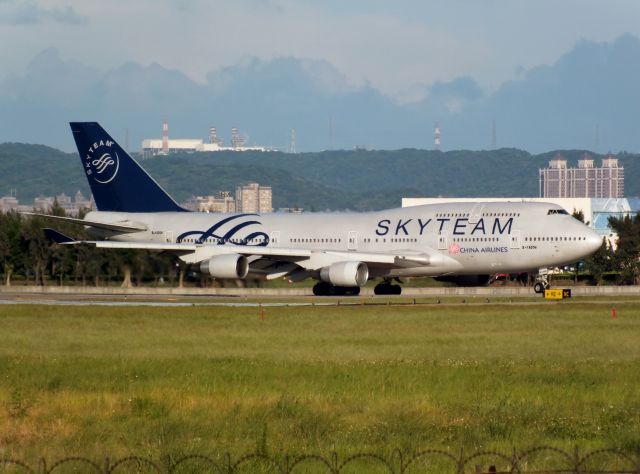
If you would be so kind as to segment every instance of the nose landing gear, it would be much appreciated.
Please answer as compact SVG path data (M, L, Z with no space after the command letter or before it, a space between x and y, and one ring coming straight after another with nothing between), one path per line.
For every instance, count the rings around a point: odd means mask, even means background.
M540 294L544 293L544 290L550 288L550 284L548 278L548 271L545 267L544 269L540 269L537 277L533 287L535 293Z

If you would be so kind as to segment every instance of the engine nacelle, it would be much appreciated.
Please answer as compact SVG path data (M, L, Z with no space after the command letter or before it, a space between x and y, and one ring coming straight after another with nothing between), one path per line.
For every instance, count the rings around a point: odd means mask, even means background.
M336 286L354 287L356 286L361 287L365 285L368 279L369 273L366 263L353 261L349 261L345 262L339 262L323 268L320 271L320 279L325 282L329 283Z
M249 269L248 261L246 257L238 254L223 254L211 258L200 263L200 269L201 273L210 275L216 278L243 279L247 276Z

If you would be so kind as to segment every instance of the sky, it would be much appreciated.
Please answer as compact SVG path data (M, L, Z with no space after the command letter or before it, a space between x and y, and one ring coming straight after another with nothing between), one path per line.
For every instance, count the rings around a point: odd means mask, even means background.
M563 148L587 148L599 143L600 150L640 151L640 125L635 118L640 107L640 1L636 0L323 0L0 0L0 140L48 144L68 151L74 148L66 123L75 120L98 120L137 147L143 138L158 136L163 118L169 119L172 137L204 137L212 125L226 132L237 126L253 143L285 149L293 127L297 130L298 151L363 146L374 148L432 147L434 122L441 123L443 149L481 149L492 145L492 126L497 127L497 145L537 152Z
M327 61L345 76L348 84L357 87L368 84L387 96L404 103L422 99L435 81L448 81L460 76L469 76L488 91L495 90L504 82L535 66L551 63L582 40L611 41L625 32L640 36L640 3L636 0L493 0L399 1L367 0L229 0L0 0L0 78L24 72L32 58L44 49L56 47L64 59L77 61L105 71L131 61L144 65L156 62L166 68L180 70L195 81L204 82L208 73L255 58L267 60L283 56Z

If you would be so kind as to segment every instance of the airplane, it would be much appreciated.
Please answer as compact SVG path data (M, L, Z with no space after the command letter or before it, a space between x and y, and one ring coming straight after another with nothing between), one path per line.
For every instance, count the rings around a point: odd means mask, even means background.
M542 269L569 264L590 255L601 246L602 240L598 234L555 204L523 202L476 202L435 204L371 212L315 213L242 213L226 214L191 212L178 205L152 177L96 122L71 122L70 126L97 208L82 219L50 216L45 218L84 225L91 240L79 242L52 229L44 229L52 240L61 245L91 245L99 248L142 249L172 253L204 274L221 279L273 279L285 277L294 282L310 278L318 280L313 289L314 295L357 295L368 280L381 279L374 289L374 294L401 294L401 287L393 282L405 277L457 277L542 270L534 286L537 293L549 286Z

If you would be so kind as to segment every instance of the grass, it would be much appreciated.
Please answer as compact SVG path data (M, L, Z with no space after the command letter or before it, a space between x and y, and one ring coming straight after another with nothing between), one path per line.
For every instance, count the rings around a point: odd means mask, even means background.
M0 457L57 459L69 455L116 458L133 453L156 458L194 453L239 456L251 451L288 454L375 451L389 454L394 447L407 451L426 448L510 450L544 444L567 448L613 447L636 451L640 443L640 314L637 304L620 301L616 306L618 318L612 321L610 306L582 300L578 303L384 306L266 308L267 318L261 321L258 308L192 307L184 308L14 305L0 308Z

